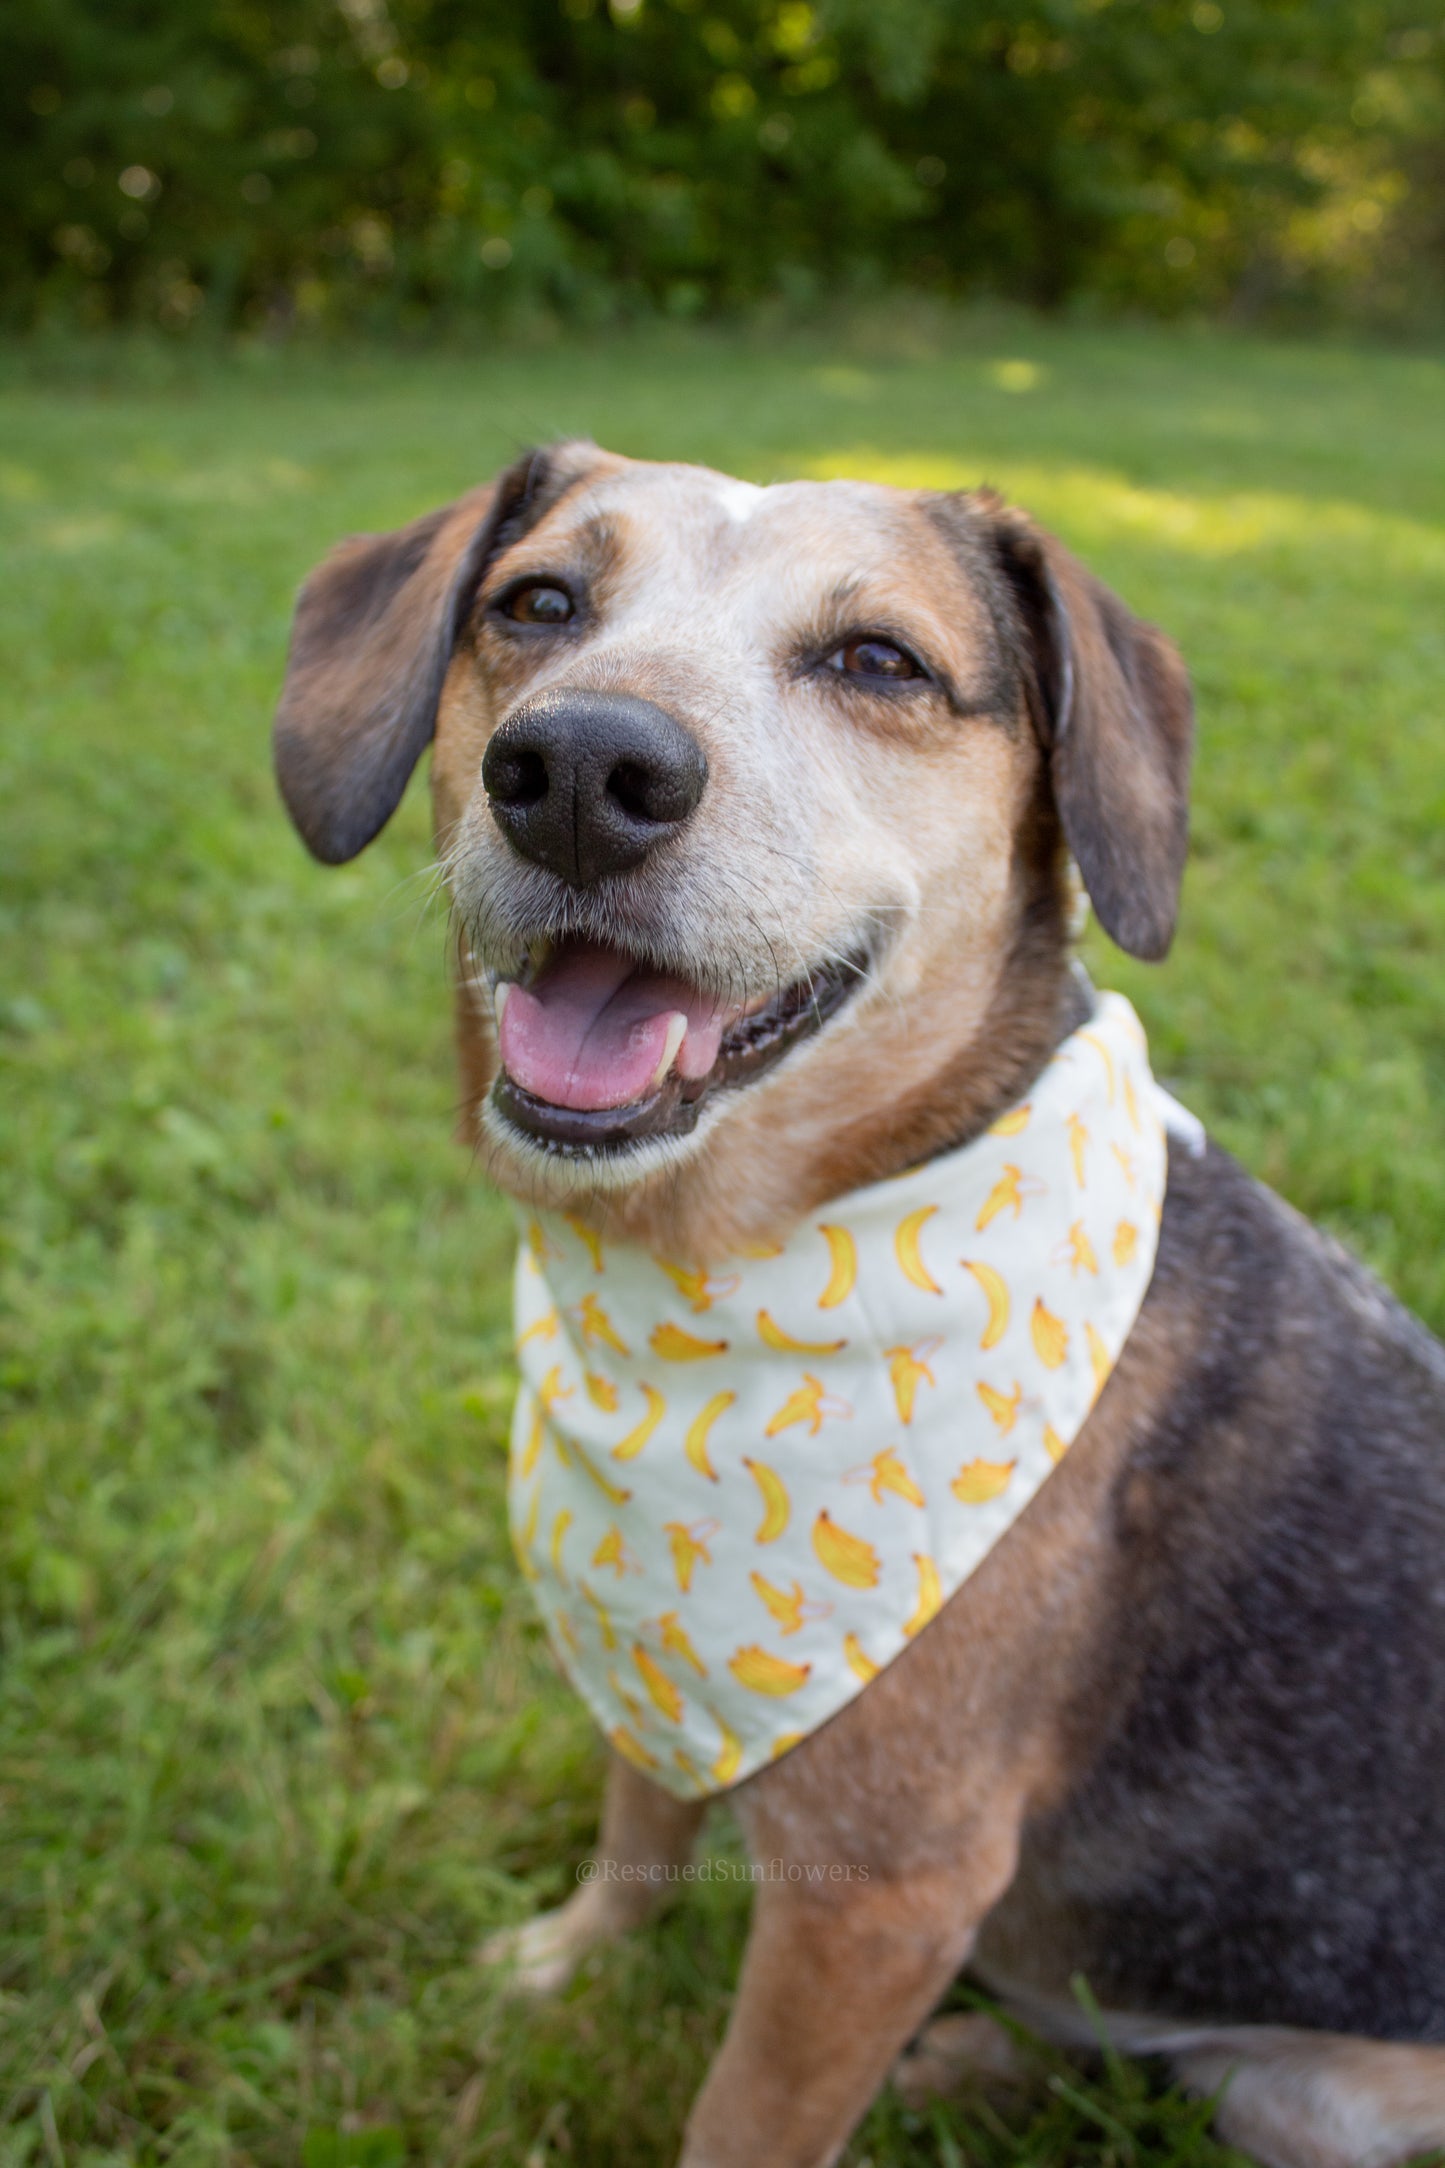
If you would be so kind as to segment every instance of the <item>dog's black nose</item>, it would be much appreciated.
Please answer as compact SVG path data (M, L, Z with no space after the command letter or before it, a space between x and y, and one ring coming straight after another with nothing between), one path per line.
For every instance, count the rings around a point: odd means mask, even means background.
M708 776L706 759L695 739L671 715L647 700L619 693L552 689L524 702L492 735L482 763L482 778L495 820L510 843L522 855L579 886L634 865L694 812Z

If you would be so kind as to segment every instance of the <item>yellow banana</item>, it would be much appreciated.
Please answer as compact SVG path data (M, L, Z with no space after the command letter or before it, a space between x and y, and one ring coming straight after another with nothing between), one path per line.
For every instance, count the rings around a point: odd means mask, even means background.
M574 1439L570 1448L582 1470L602 1492L610 1504L615 1507L623 1505L631 1499L632 1493L630 1489L614 1484L594 1465L588 1452ZM562 1457L570 1464L570 1454L563 1449L560 1431L553 1430L552 1435Z
M602 1249L599 1236L576 1215L566 1212L563 1217L567 1225L587 1250L594 1270L599 1273L603 1272Z
M728 1661L728 1667L740 1685L752 1692L781 1698L796 1691L809 1679L812 1663L792 1663L773 1655L756 1644L739 1647Z
M876 1586L880 1575L880 1564L877 1550L865 1540L840 1527L824 1509L817 1516L812 1533L812 1546L824 1569L842 1583L855 1588L870 1588Z
M1123 1075L1123 1091L1126 1113L1131 1126L1135 1132L1139 1133L1142 1127L1135 1095L1129 1074L1126 1070Z
M819 1230L827 1240L830 1256L830 1276L824 1292L817 1303L820 1308L828 1309L838 1306L852 1290L856 1281L858 1265L856 1244L853 1236L845 1227L820 1223Z
M1056 1369L1065 1361L1068 1345L1068 1331L1062 1320L1049 1311L1041 1298L1036 1298L1030 1322L1031 1337L1038 1356L1047 1368Z
M552 1309L545 1312L521 1333L514 1342L517 1353L533 1340L543 1341L553 1339L557 1334L559 1322L556 1311Z
M965 1505L981 1505L1000 1495L1010 1484L1016 1463L996 1463L979 1457L963 1465L950 1487L956 1497Z
M836 1354L847 1346L845 1337L827 1342L808 1341L792 1337L776 1324L767 1309L760 1309L757 1314L757 1326L760 1337L765 1345L776 1351L816 1356Z
M1031 1111L1031 1103L1025 1102L1020 1106L1008 1111L990 1126L988 1134L1005 1138L1021 1133L1027 1126Z
M977 1393L998 1427L1001 1435L1007 1435L1015 1425L1023 1395L1022 1385L1016 1382L1012 1394L1006 1395L982 1381L975 1386Z
M897 1228L895 1236L895 1252L899 1265L907 1279L920 1290L941 1295L942 1289L922 1261L919 1242L922 1227L939 1209L937 1205L926 1205L907 1215Z
M663 1395L645 1381L640 1387L647 1405L647 1414L611 1451L611 1457L620 1461L630 1460L640 1452L654 1433L665 1416L667 1403Z
M549 1412L559 1403L573 1396L574 1388L562 1382L562 1369L560 1364L551 1367L545 1374L538 1389L538 1396L543 1407Z
M575 1629L568 1614L559 1611L555 1616L557 1627L575 1659L582 1661L583 1651Z
M1105 1070L1109 1105L1113 1106L1115 1097L1115 1071L1113 1059L1109 1049L1104 1041L1091 1032L1082 1031L1078 1033L1079 1039L1092 1047L1099 1054Z
M661 1765L626 1726L617 1725L608 1734L609 1742L617 1752L643 1771L656 1771Z
M1062 1459L1068 1446L1051 1425L1045 1424L1043 1432L1043 1442L1050 1459L1056 1466Z
M869 1683L878 1676L882 1667L867 1656L856 1633L850 1632L844 1638L844 1654L850 1668L863 1683Z
M596 1407L607 1413L615 1413L619 1403L618 1389L612 1381L599 1373L584 1371L584 1386L589 1398Z
M1120 1267L1127 1266L1132 1259L1137 1245L1137 1228L1126 1220L1121 1220L1117 1226L1112 1246L1112 1254L1115 1264Z
M1075 1179L1081 1188L1087 1185L1084 1160L1085 1149L1089 1140L1089 1133L1078 1113L1071 1113L1067 1120L1067 1129Z
M707 1677L707 1670L685 1629L681 1625L676 1611L660 1615L656 1623L664 1649L679 1656L700 1677Z
M1132 1155L1116 1142L1111 1146L1127 1185L1132 1190L1135 1186L1136 1171Z
M755 1541L760 1544L771 1543L781 1536L789 1523L791 1508L789 1494L782 1480L771 1467L748 1456L743 1456L742 1462L757 1484L764 1503L764 1517L755 1534Z
M904 1625L903 1632L910 1638L918 1633L937 1614L942 1602L940 1579L934 1559L924 1554L913 1554L918 1573L918 1597L914 1612Z
M592 1610L604 1648L610 1652L618 1647L618 1640L610 1615L600 1600L592 1591L586 1582L579 1580L577 1584L579 1592Z
M531 1422L527 1440L519 1460L519 1474L522 1479L528 1478L534 1469L543 1444L545 1426L543 1410L539 1402L534 1402Z
M1098 1396L1110 1374L1112 1364L1107 1350L1092 1322L1086 1322L1085 1329L1094 1381L1094 1398Z
M684 1452L691 1466L708 1480L715 1483L719 1480L708 1454L709 1433L718 1419L737 1399L734 1391L722 1391L712 1396L687 1428L684 1437Z
M1008 1288L1001 1274L993 1267L985 1263L963 1259L961 1263L974 1277L988 1303L989 1313L979 1345L982 1351L991 1350L1001 1340L1010 1320L1011 1304Z
M715 1712L711 1712L721 1735L721 1750L710 1768L709 1775L718 1786L727 1786L735 1777L742 1758L742 1743L738 1735Z
M705 1775L685 1752L680 1749L675 1749L672 1758L674 1764L695 1791L700 1793L709 1789Z
M762 1261L775 1258L783 1254L783 1245L773 1242L756 1241L740 1243L737 1247L737 1254L749 1260Z
M563 1572L561 1557L561 1547L567 1531L575 1516L570 1509L564 1508L558 1512L555 1518L550 1543L550 1557L553 1571L560 1578Z
M649 1340L652 1350L663 1359L679 1362L700 1360L726 1352L729 1345L727 1340L704 1340L668 1321L654 1328Z
M676 1723L681 1721L684 1706L681 1692L641 1644L635 1644L632 1651L633 1660L641 1676L646 1690L653 1703L668 1720Z

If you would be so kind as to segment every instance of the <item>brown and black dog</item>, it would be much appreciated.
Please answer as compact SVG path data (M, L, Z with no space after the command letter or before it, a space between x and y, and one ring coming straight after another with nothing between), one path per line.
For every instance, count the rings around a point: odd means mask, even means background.
M387 820L429 741L439 846L458 926L458 1020L469 1122L497 1182L667 1256L707 1260L787 1232L825 1200L970 1139L1024 1092L1088 1002L1070 961L1071 858L1108 933L1135 956L1160 957L1171 940L1186 839L1191 697L1177 654L1044 534L993 498L812 482L758 489L699 468L639 463L564 443L398 533L343 542L303 589L275 738L281 789L309 848L330 863L358 853ZM1070 1977L1086 1975L1119 2045L1167 2054L1191 2085L1224 2090L1220 2129L1276 2168L1365 2168L1445 2145L1445 1353L1366 1273L1211 1145L1195 1155L1173 1147L1154 1280L1125 1351L1071 1453L937 1620L843 1712L731 1796L756 1857L850 1862L867 1878L761 1884L731 2025L682 2142L685 2168L815 2168L832 2161L889 2070L917 2097L1008 2059L989 2019L928 2016L964 1964L1033 2025L1065 2042L1081 2037ZM494 993L581 950L684 988L696 1059L673 1043L638 1103L605 1114L550 1103L499 1068ZM647 1878L686 1859L702 1814L614 1764L599 1852L641 1878L600 1880L496 1950L540 1988L649 1910Z

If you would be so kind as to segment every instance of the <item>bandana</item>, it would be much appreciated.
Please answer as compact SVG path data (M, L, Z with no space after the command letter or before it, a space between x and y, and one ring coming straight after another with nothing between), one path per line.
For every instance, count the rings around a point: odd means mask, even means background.
M1106 994L1089 1023L1063 1043L1024 1099L966 1147L833 1201L785 1242L701 1267L606 1243L569 1214L525 1215L515 1286L519 1388L512 1437L508 1500L514 1543L562 1666L616 1749L678 1796L704 1796L748 1777L834 1715L911 1642L1012 1525L1074 1440L1126 1342L1152 1275L1166 1174L1166 1097L1153 1085L1143 1030L1127 1000Z

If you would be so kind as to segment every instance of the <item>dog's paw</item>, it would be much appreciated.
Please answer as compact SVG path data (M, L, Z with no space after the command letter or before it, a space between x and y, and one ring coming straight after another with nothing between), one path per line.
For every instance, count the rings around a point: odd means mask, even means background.
M590 1922L565 1904L515 1927L498 1931L486 1939L477 1951L477 1962L502 1974L504 1985L517 1994L541 1999L564 1989L598 1938Z
M892 2071L892 2083L907 2107L918 2110L968 2091L1005 2089L1028 2083L1032 2072L1010 2033L986 2013L955 2012L934 2020L901 2056Z

